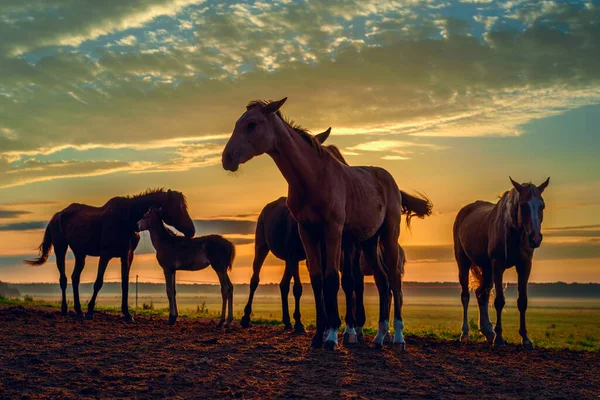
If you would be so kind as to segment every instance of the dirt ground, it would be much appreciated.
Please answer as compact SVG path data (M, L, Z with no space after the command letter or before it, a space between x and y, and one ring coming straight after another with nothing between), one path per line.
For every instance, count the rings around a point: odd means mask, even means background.
M227 331L217 330L215 320L181 319L173 326L164 326L164 318L140 317L132 324L123 323L117 315L98 312L94 321L78 321L72 317L62 317L56 310L16 306L0 309L0 398L230 398L429 398L507 398L550 398L600 399L600 355L596 353L538 349L528 352L515 345L493 350L484 344L468 344L413 337L407 338L407 353L397 354L389 348L378 350L365 348L330 351L309 349L309 336L292 336L279 328L256 326L244 331L237 323Z

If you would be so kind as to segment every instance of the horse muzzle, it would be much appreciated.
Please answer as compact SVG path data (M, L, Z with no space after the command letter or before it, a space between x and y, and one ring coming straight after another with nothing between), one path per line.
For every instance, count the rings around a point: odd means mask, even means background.
M543 239L543 235L540 233L538 234L530 234L528 237L529 246L534 249L539 248L541 244Z

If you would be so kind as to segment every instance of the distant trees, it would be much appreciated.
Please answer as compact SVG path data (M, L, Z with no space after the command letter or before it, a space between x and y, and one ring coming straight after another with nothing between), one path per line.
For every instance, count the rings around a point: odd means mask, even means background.
M19 290L15 288L8 285L7 283L0 281L0 297L17 297L21 296Z

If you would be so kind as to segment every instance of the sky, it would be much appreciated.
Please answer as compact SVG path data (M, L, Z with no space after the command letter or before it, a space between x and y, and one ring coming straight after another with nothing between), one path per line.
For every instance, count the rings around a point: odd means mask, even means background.
M84 0L3 0L0 7L0 280L11 282L58 282L54 259L40 268L25 267L20 260L34 256L50 216L73 202L102 206L111 197L137 193L152 187L165 187L184 192L199 235L217 233L236 241L238 256L231 276L235 284L250 282L255 221L265 204L287 194L287 184L268 155L254 159L233 175L220 167L221 151L249 100L289 98L281 111L314 133L333 127L328 143L337 145L351 165L378 165L390 171L403 191L425 193L434 203L434 216L413 221L411 232L403 227L400 240L408 255L405 281L457 281L457 268L452 255L452 225L459 208L475 200L497 201L498 196L510 188L509 175L519 182L541 183L550 175L550 184L544 193L546 204L542 247L536 251L531 281L600 282L600 134L600 1L397 0L268 1L134 0L123 2ZM164 281L148 236L144 233L131 272L143 281ZM262 282L279 282L284 263L269 256L262 273ZM180 281L219 282L213 271L178 274ZM89 258L81 281L94 281L98 259ZM106 281L119 281L119 263L115 259L109 267ZM506 280L516 280L512 270ZM302 279L309 280L302 266Z

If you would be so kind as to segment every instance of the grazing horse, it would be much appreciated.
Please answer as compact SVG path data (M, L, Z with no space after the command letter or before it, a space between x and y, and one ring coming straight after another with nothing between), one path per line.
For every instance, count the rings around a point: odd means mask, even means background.
M292 328L289 314L288 297L291 279L294 278L293 292L295 299L295 308L294 315L295 323L293 328L295 333L306 333L305 328L301 322L300 301L303 290L299 274L299 262L307 258L299 236L297 223L290 213L286 203L286 197L281 197L265 206L258 217L255 236L255 254L253 264L253 274L251 278L249 298L241 322L242 327L248 327L250 323L254 295L259 283L261 269L270 250L278 258L285 261L285 269L280 285L282 304L282 319L286 330ZM330 136L331 128L313 137L321 144ZM344 158L335 146L327 146L341 162L346 163Z
M37 259L24 261L29 265L38 266L46 263L53 245L56 257L57 267L60 274L60 285L62 292L62 312L65 316L67 312L66 292L67 282L65 267L66 250L70 247L75 257L75 265L72 277L75 311L79 317L83 317L79 296L80 277L85 265L86 256L100 256L97 276L94 286L94 293L88 305L86 319L93 319L93 313L96 297L102 286L105 272L111 258L118 257L121 261L122 299L122 312L126 321L134 321L128 310L129 273L135 250L139 242L139 236L136 225L150 207L162 207L164 220L188 236L193 236L195 232L194 224L188 213L184 195L178 191L155 189L130 197L114 197L101 207L95 207L83 204L74 203L54 215L46 228L43 241L39 248L40 254Z
M272 102L256 101L249 104L246 111L238 120L222 155L222 164L225 170L236 171L240 165L265 152L272 158L288 183L287 205L293 217L298 223L299 232L307 257L307 264L315 299L317 322L317 328L311 343L312 347L334 349L338 344L337 331L341 324L337 301L340 283L339 270L342 248L342 238L351 243L359 243L374 274L380 297L380 311L378 332L374 340L375 344L380 345L389 329L389 300L390 288L394 296L394 344L404 350L403 324L401 314L401 276L397 270L398 260L398 240L400 232L400 219L404 209L423 217L431 211L428 200L412 198L420 206L416 209L412 207L413 200L405 200L391 174L382 168L372 167L352 167L343 164L326 148L305 131L285 120L279 110L286 98ZM383 247L384 265L378 262L378 242Z
M453 227L454 251L459 271L459 280L462 288L461 297L463 312L462 341L469 341L469 328L467 313L469 298L469 272L471 271L479 283L475 291L480 311L480 330L485 336L489 343L499 346L505 344L502 334L501 315L505 302L503 290L503 272L515 265L518 276L518 308L520 315L520 333L523 345L527 349L532 349L533 345L527 334L525 315L527 307L527 285L532 265L534 250L540 246L542 241L541 226L543 219L543 210L545 206L542 194L549 183L549 178L539 186L529 183L519 184L510 178L513 188L503 194L497 204L483 201L477 201L466 206L459 211ZM494 303L497 319L495 329L491 323L488 312L488 305L492 284L496 292Z
M233 285L229 278L228 273L231 269L235 256L235 245L219 235L210 235L193 238L178 236L165 226L162 219L162 209L151 208L137 224L139 231L149 230L152 243L156 251L156 257L165 274L167 296L169 301L169 314L168 325L173 325L178 317L178 313L176 301L176 285L175 276L177 270L194 271L204 270L210 265L217 274L221 285L222 305L221 319L218 325L219 329L225 321L226 304L230 305L226 326L227 328L233 320Z

